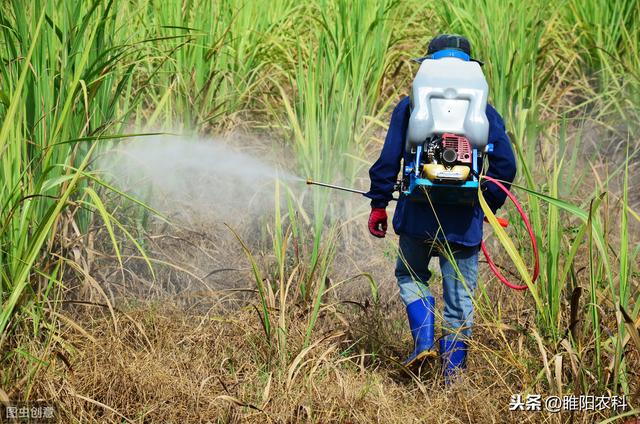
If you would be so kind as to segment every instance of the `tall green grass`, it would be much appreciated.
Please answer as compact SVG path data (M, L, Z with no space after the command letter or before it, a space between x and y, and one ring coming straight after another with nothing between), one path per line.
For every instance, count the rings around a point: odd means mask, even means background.
M640 109L631 94L635 81L634 65L625 67L623 60L637 57L637 44L622 42L622 38L638 32L637 2L599 3L575 1L562 8L549 7L549 2L538 1L516 10L490 0L475 3L451 2L439 4L442 19L451 30L470 37L476 56L487 61L485 68L489 82L492 102L505 117L517 154L524 192L529 194L528 208L541 252L541 275L537 283L529 287L536 306L539 330L555 344L567 337L572 315L579 312L567 309L567 300L581 288L588 292L590 303L583 318L587 321L588 335L593 337L592 351L584 351L584 340L572 340L587 373L596 374L600 384L628 390L624 359L625 324L620 311L631 301L628 278L634 268L628 260L631 245L628 238L627 215L628 204L626 175L622 186L620 226L615 232L606 224L611 212L606 204L608 187L597 184L592 186L589 200L575 204L558 198L571 193L567 189L585 190L584 181L599 181L590 169L576 165L576 161L600 163L604 160L603 151L597 152L590 158L580 151L583 147L579 142L572 145L573 152L568 150L567 126L571 124L578 135L582 117L570 111L577 105L607 105L618 110L623 117L633 116ZM571 106L562 101L562 93L570 94L583 89L584 100L574 97ZM585 281L576 271L588 253L588 277ZM574 32L578 25L577 36L562 44L557 38ZM594 87L588 83L594 73L601 76ZM603 310L611 310L616 318L612 323ZM604 122L606 114L597 113L594 120ZM625 129L632 131L634 124L629 122ZM587 381L586 373L580 381Z
M270 1L268 8L262 2L230 0L215 2L199 0L171 0L160 2L139 1L129 7L132 14L143 23L148 38L156 41L149 44L145 58L148 78L152 77L154 89L149 91L148 103L142 104L138 110L141 124L147 128L173 126L175 130L201 131L212 127L229 126L254 117L246 114L240 118L235 117L240 113L257 109L272 74L280 67L287 67L291 53L283 44L297 8L296 2L285 0Z
M567 46L577 53L584 73L591 81L591 98L603 96L594 106L598 116L610 122L614 121L619 125L629 128L636 134L638 130L638 119L640 78L637 46L640 39L638 24L640 17L640 4L637 0L616 2L573 0L567 2L567 7L561 11L565 25L571 28L574 42Z
M70 3L60 8L58 2L39 0L32 2L6 2L1 6L0 81L0 234L0 343L3 361L20 365L15 369L3 366L1 385L5 386L25 376L30 385L35 374L48 358L36 358L17 344L17 335L41 342L46 352L59 338L55 319L65 284L76 275L91 282L87 262L77 261L88 245L87 230L100 218L111 234L119 223L112 218L98 194L99 185L88 169L92 155L101 140L118 137L137 96L132 91L132 78L135 68L135 50L121 39L122 22L112 2L97 1ZM116 255L120 259L118 247L114 244Z
M351 183L364 164L361 157L373 127L373 120L367 119L378 115L381 105L381 83L389 64L386 53L391 46L391 24L397 4L391 1L381 1L374 4L361 0L353 2L340 0L334 2L322 1L308 5L306 23L312 29L309 36L299 35L297 39L297 64L288 84L292 87L292 95L288 95L286 89L281 88L282 98L287 114L285 123L291 130L292 147L297 157L298 167L304 176L323 181L343 180ZM316 265L320 263L320 248L324 226L335 217L340 206L334 209L330 192L317 190L312 194L313 228L314 236L310 270L316 270ZM306 286L302 294L306 297Z
M115 22L110 6L94 2L63 9L56 8L53 2L37 1L29 5L14 1L12 8L5 5L2 29L4 40L0 73L2 80L3 120L0 138L3 177L1 186L2 212L0 239L0 263L2 267L2 298L4 305L0 321L0 333L5 330L17 306L29 302L30 297L56 281L59 265L52 268L50 262L41 262L43 250L62 248L53 236L62 224L61 214L69 205L70 195L84 187L80 183L84 178L80 170L86 166L90 149L86 143L120 127L115 121L119 97L126 88L131 73L121 66L122 54L113 38ZM82 229L87 230L89 215L80 215Z

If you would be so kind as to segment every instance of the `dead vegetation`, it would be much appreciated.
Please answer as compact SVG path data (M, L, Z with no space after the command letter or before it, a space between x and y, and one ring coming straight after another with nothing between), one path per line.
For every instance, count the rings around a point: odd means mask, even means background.
M397 362L407 354L411 343L403 308L395 292L389 257L379 248L368 254L380 261L372 265L381 271L376 277L381 285L379 302L375 302L368 290L357 284L343 287L338 296L334 290L328 290L310 345L303 344L310 307L302 303L288 305L287 350L283 356L273 338L266 338L255 288L247 264L230 239L219 232L214 236L178 228L160 237L150 235L147 246L152 256L176 263L157 266L156 283L139 284L145 273L144 264L125 271L106 273L108 279L102 283L113 307L112 312L100 293L73 300L68 295L58 322L61 341L51 344L55 354L39 352L37 343L28 343L40 357L49 357L32 383L32 399L44 400L55 405L58 422L168 422L340 422L344 423L471 422L565 422L590 423L597 419L597 414L509 412L510 397L532 386L535 393L558 393L556 387L548 387L534 370L552 373L552 380L574 378L570 362L546 363L555 357L551 351L543 361L540 349L531 335L534 312L523 298L483 276L481 283L494 304L481 304L468 371L463 383L446 389L439 375L439 364L430 362L416 375L406 373ZM209 281L213 246L229 248L223 280L234 284L219 288L218 281ZM351 271L347 258L337 259L335 276ZM98 262L114 262L113 257L96 258ZM269 262L268 254L260 259L263 266ZM494 319L499 310L503 315L501 322ZM432 285L439 294L437 277ZM269 311L276 320L279 310Z

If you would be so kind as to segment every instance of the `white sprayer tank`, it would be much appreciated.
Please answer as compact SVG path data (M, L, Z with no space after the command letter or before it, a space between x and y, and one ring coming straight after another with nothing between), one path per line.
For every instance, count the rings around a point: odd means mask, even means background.
M431 136L451 133L466 137L472 146L482 151L487 144L489 125L486 115L486 108L488 93L488 85L479 63L452 57L437 59L424 59L412 84L412 109L409 121L406 144L409 151L414 146L421 145Z

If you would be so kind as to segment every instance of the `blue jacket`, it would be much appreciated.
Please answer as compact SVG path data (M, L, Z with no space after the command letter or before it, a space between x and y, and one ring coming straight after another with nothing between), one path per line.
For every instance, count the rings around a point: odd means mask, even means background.
M407 200L405 195L400 194L393 219L393 229L398 234L404 234L423 240L445 239L449 242L469 246L477 246L482 240L482 230L484 214L477 201L474 207L438 204L433 205L442 228L439 232L438 222L430 204ZM403 155L407 164L413 159L404 151L405 137L410 115L410 99L406 96L398 103L393 112L384 144L379 158L372 166L369 171L371 183L370 191L364 195L371 199L371 206L377 208L385 208L391 199L394 187L397 181ZM493 151L486 154L490 160L486 174L500 180L512 182L516 173L516 161L501 116L492 106L487 105L486 112L489 123L489 143L493 143ZM494 212L505 203L506 195L495 184L484 181L482 185L484 196L489 206ZM482 170L482 160L478 161L478 167ZM511 184L504 184L508 189Z

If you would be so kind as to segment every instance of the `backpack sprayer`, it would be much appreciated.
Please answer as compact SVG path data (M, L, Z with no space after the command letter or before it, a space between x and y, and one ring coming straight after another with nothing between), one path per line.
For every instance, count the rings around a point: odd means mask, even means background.
M426 201L423 190L428 193L432 201L439 203L470 205L475 204L479 181L478 160L484 152L492 149L488 142L489 123L485 113L488 95L488 85L478 62L463 60L456 54L465 54L455 50L445 50L439 53L445 55L440 59L423 59L412 85L411 100L411 110L404 149L413 156L413 160L403 166L403 176L400 189L413 200ZM449 52L454 56L445 56Z
M486 153L492 151L492 144L488 143L489 123L485 113L488 95L488 85L479 64L460 51L451 49L438 52L438 56L424 59L412 84L411 109L404 150L410 153L411 160L406 163L403 157L402 177L396 186L409 200L447 204L457 204L463 207L473 207L478 199L480 179L485 179L497 185L515 205L528 231L535 259L535 264L532 282L537 279L539 272L539 262L537 248L533 231L526 215L515 197L500 181L480 173L478 161ZM499 280L512 289L523 290L528 286L511 284L499 271L489 255L483 240L481 247L490 267ZM306 183L364 195L366 191L313 181L308 179ZM497 218L502 228L508 225L507 220Z

